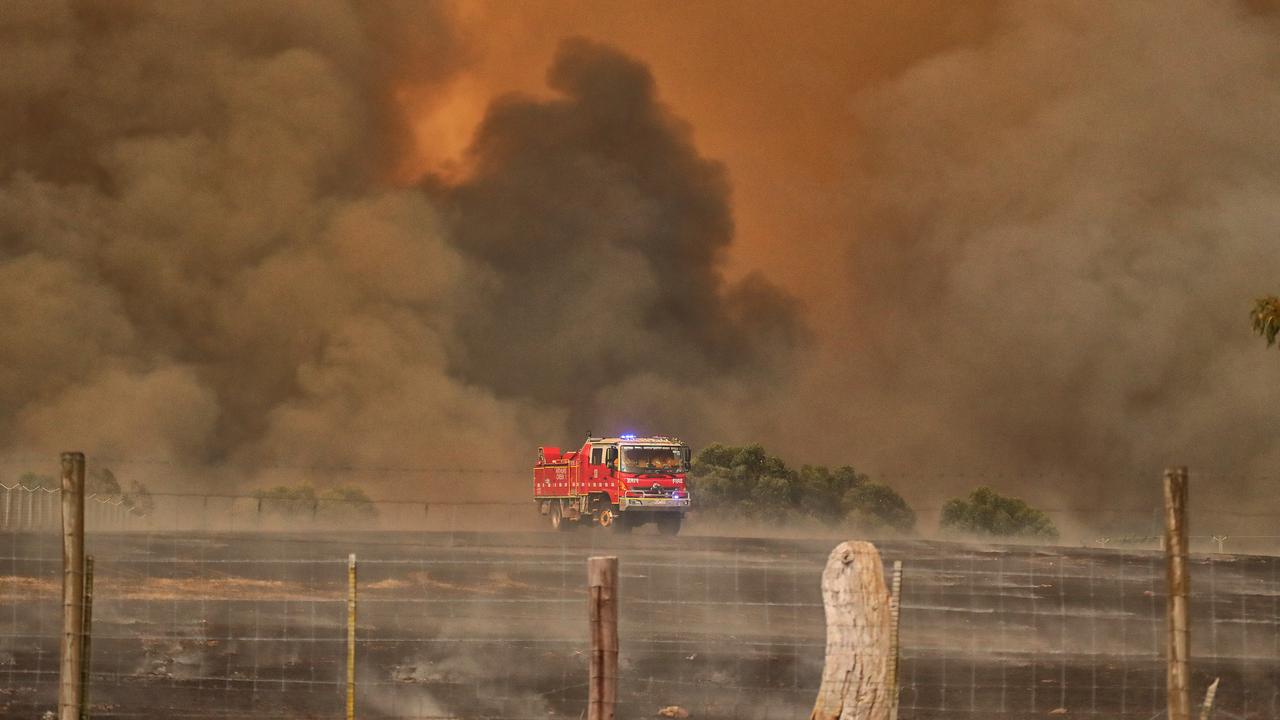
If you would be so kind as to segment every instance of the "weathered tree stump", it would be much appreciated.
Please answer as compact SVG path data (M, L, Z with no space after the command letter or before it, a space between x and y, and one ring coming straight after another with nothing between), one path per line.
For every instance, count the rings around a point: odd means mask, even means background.
M822 587L827 627L826 655L822 681L810 720L889 720L896 692L890 680L892 665L890 595L886 588L881 558L875 546L869 542L851 541L839 544L831 553L822 576Z

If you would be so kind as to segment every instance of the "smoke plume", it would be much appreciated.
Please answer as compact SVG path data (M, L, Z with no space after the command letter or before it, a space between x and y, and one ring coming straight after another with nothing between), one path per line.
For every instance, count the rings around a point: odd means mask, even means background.
M560 46L547 81L561 97L544 102L517 96L498 99L480 127L472 147L469 180L441 192L456 222L451 228L458 247L489 271L477 303L461 314L458 332L465 348L453 367L459 375L502 394L568 409L572 428L588 429L593 420L614 431L622 421L681 424L687 417L680 385L699 386L767 364L767 347L788 347L802 338L789 300L757 275L727 287L719 269L734 233L725 168L698 155L691 142L689 129L657 101L654 80L644 65L602 45L575 38ZM648 406L641 417L633 417L637 400ZM668 384L636 383L642 377Z
M446 6L417 3L228 3L185 5L141 3L12 4L0 18L0 315L0 407L0 444L15 455L37 456L76 446L98 457L221 464L251 472L283 466L428 467L520 467L540 444L560 443L588 428L694 416L687 395L772 369L780 361L757 347L767 338L799 336L798 323L787 297L757 277L729 287L718 275L733 230L724 168L699 156L684 125L657 100L654 82L644 65L604 46L573 40L553 59L548 82L560 97L544 102L512 97L496 102L473 142L474 170L464 180L398 188L392 181L400 155L411 150L396 94L409 87L419 99L464 69L469 51ZM645 400L651 417L628 415L629 399Z

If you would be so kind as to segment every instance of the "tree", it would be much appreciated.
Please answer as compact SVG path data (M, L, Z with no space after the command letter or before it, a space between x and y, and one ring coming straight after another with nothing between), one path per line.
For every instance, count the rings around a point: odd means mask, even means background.
M845 499L847 494L866 481L866 477L859 475L849 465L838 468L833 472L826 467L805 465L801 469L797 478L800 494L799 508L802 513L829 524L834 524L845 518L847 511Z
M1273 296L1267 296L1256 300L1250 315L1254 332L1265 338L1268 347L1274 345L1280 332L1280 298Z
M363 489L353 486L340 486L323 490L318 497L320 504L321 512L336 515L353 516L367 518L373 518L377 516L377 510L372 500Z
M914 528L915 515L903 498L886 485L874 483L848 465L832 470L823 466L804 465L798 471L791 469L780 458L770 455L759 445L736 447L714 444L702 450L694 461L689 477L690 488L697 506L769 521L808 518L833 526L851 523L862 528L875 530L888 528L907 533Z
M92 470L88 473L85 491L87 495L95 494L100 496L111 495L122 495L122 489L118 480L110 469L106 467Z
M318 508L318 501L314 488L308 484L293 486L280 485L267 489L256 490L252 494L257 501L260 509L272 514L293 515L316 512Z
M146 515L151 513L154 509L155 502L146 486L137 480L131 480L128 491L123 493L122 498L126 504L133 508L134 512L141 515Z
M887 485L865 481L847 491L842 504L846 516L855 520L860 526L872 529L888 528L904 533L914 531L917 516L904 499L895 491Z
M258 490L253 493L263 511L272 514L294 517L304 516L334 518L373 518L378 514L374 503L362 489L352 486L339 486L318 492L312 485L304 483L296 486L279 485L272 488Z
M972 492L967 499L952 499L943 506L940 525L944 529L973 534L1003 537L1028 537L1054 539L1058 538L1058 531L1049 517L1043 512L1033 508L1020 499L1000 495L988 487L980 487Z
M794 504L797 497L794 478L795 474L778 458L768 455L761 446L731 447L714 444L701 451L693 464L689 477L691 489L700 505L738 512L748 517L776 520L781 519Z
M111 469L103 467L91 470L86 475L84 492L86 496L94 495L101 496L119 496L127 507L131 508L136 513L142 515L150 513L154 508L154 501L147 487L137 480L131 480L128 492L123 490L119 480ZM61 490L61 480L52 476L26 472L20 476L19 483L28 488L42 488L50 490Z

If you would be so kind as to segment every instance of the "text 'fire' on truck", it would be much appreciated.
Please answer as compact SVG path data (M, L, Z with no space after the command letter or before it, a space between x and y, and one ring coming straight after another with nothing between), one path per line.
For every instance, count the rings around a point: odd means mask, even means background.
M679 532L685 511L691 506L686 480L691 456L690 447L674 437L621 435L607 438L588 437L580 450L563 452L558 447L541 447L534 469L534 497L540 513L549 517L552 526L560 531L583 525L595 525L623 532L652 520L662 534L673 535Z

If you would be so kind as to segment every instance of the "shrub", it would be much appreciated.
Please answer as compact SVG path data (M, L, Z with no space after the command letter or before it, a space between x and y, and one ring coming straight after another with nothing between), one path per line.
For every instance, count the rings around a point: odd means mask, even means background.
M916 519L915 513L901 496L887 485L865 481L845 493L842 506L845 510L846 516L855 519L861 526L874 529L887 528L906 533L914 530Z
M889 528L904 532L914 529L915 515L903 498L887 486L873 482L847 465L832 470L823 466L805 465L797 471L790 468L779 458L770 455L759 445L736 447L714 444L703 449L694 461L689 477L690 488L697 506L757 519L776 521L795 518L810 518L832 526L850 523L869 529Z
M952 499L943 506L940 525L944 529L973 534L1003 537L1030 537L1052 539L1058 538L1058 531L1048 516L1019 499L1000 495L988 487L980 487L972 492L967 499Z
M304 516L335 518L372 518L377 516L376 507L363 489L352 486L340 486L317 492L313 486L305 483L293 486L278 485L272 488L254 491L253 497L258 500L260 509L264 512L285 516L297 517Z
M799 509L802 514L812 517L828 524L836 524L845 518L848 512L846 505L846 497L858 487L867 481L866 477L855 472L851 467L845 466L837 468L834 472L825 467L805 465L801 468L797 480L799 495Z
M364 490L353 486L341 486L327 489L319 494L319 500L322 512L367 518L373 518L377 516L377 510L371 498L366 494Z
M699 505L738 513L748 517L773 520L782 519L794 502L793 474L780 459L768 455L761 446L729 447L716 444L704 449L694 461L689 478L691 489Z

